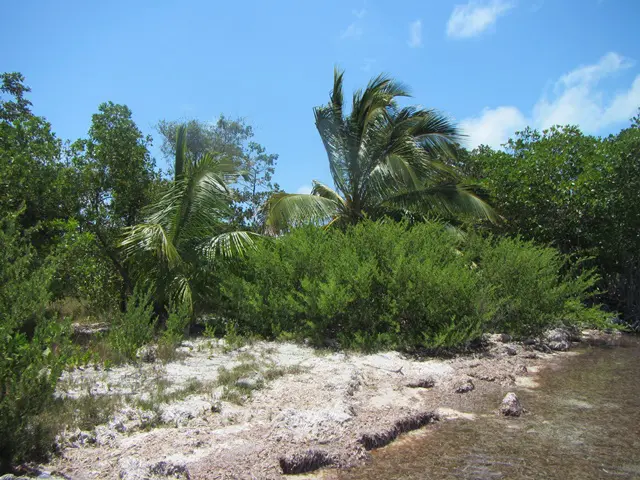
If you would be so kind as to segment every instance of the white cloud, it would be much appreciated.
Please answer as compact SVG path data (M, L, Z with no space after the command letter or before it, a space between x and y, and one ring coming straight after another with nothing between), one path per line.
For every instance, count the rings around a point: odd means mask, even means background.
M447 26L447 35L456 38L467 38L479 35L497 21L498 17L504 15L514 6L511 2L504 0L492 0L489 2L480 2L472 0L464 5L456 5L449 19Z
M601 120L602 124L606 125L618 123L629 119L636 115L640 106L640 75L637 75L630 89L625 92L618 93L605 111Z
M362 20L365 16L367 12L365 8L360 10L353 10L352 13L356 18L356 20L352 21L345 30L342 31L340 37L342 39L346 39L350 38L359 39L363 35L364 31L362 24Z
M579 67L560 77L554 85L552 95L543 94L531 110L531 114L528 118L515 106L503 106L493 109L485 109L479 116L466 119L461 122L461 128L468 137L467 146L472 148L481 144L486 144L496 148L506 141L516 131L528 125L538 129L544 129L554 125L575 124L588 133L597 133L607 128L629 120L635 113L640 105L640 75L637 75L630 87L611 96L599 84L604 80L633 65L632 61L612 52L602 57L596 64Z
M609 52L601 58L597 64L591 65L581 66L566 74L561 77L558 82L558 86L567 88L576 86L593 84L619 70L631 67L634 64L629 60L614 52Z
M296 192L298 194L310 194L312 190L312 188L310 185L306 184L299 187Z
M409 38L408 45L412 48L422 47L422 23L420 19L413 21L409 25Z
M631 61L614 52L610 52L603 56L598 63L579 67L564 75L555 83L553 96L543 95L533 109L533 122L536 127L545 128L554 125L578 124L587 132L596 132L608 125L626 120L630 117L620 105L621 100L615 99L607 104L607 99L604 91L598 88L601 81L632 65ZM633 86L629 92L620 94L623 100L626 96L633 98ZM638 104L629 107L628 111L632 113Z
M527 120L523 114L515 107L507 106L509 107L499 107L495 109L485 109L480 116L463 120L460 124L460 128L467 137L464 142L468 147L473 148L482 144L497 148L514 132L527 126Z

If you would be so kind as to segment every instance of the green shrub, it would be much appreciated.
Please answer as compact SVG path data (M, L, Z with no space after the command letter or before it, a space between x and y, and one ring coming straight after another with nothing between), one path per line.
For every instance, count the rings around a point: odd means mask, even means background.
M63 367L68 344L69 323L47 317L46 307L50 299L50 285L55 259L39 260L28 240L15 231L15 218L0 219L0 313L0 472L8 471L13 464L33 460L43 460L51 449L56 431L40 421L40 415L52 404L55 385Z
M272 338L308 338L318 345L337 340L342 347L369 350L384 348L442 348L459 347L477 340L484 332L498 331L520 336L536 334L543 329L560 323L591 322L601 314L584 306L596 279L592 271L578 273L579 265L574 268L556 250L515 239L496 240L473 236L466 239L436 222L409 225L390 222L364 222L345 230L305 227L273 240L265 241L243 259L228 262L217 269L219 326L224 329L233 324L233 334L256 334Z
M52 286L52 292L55 300L63 300L63 304L70 297L83 304L85 308L81 311L73 312L80 315L74 317L74 321L97 321L96 314L108 314L119 311L120 291L120 280L111 263L99 246L93 234L81 229L77 221L72 220L64 221L59 220L50 222L49 226L54 234L51 240L54 245L55 256L60 259L54 272Z
M116 356L114 360L118 361L131 360L135 358L136 352L140 347L151 341L154 337L154 332L157 319L154 314L152 296L152 291L149 289L145 290L136 286L132 295L128 300L126 310L115 319L109 332L108 342Z
M318 345L329 339L338 340L343 347L369 350L401 346L412 347L434 347L465 343L480 335L485 312L476 305L477 278L465 265L457 250L457 239L438 224L422 224L409 228L405 225L392 222L365 222L343 232L339 230L323 230L311 227L298 229L285 236L263 244L241 261L231 263L220 275L222 316L234 321L242 332L252 332L271 337L292 336L311 339Z
M491 330L508 333L517 337L537 335L547 328L564 324L593 323L595 319L603 319L603 313L598 309L588 309L584 303L593 293L595 285L598 279L593 270L582 270L582 262L570 262L568 257L549 247L538 246L531 242L516 238L487 239L476 237L470 240L468 248L470 255L474 256L479 265L478 274L484 287L483 291L493 307L493 314L487 328Z
M166 340L174 343L178 343L184 338L187 333L192 317L187 303L182 303L170 307L168 311L168 316L165 325L165 329L162 336Z
M177 305L171 306L168 310L168 316L165 323L165 328L160 337L158 343L157 357L165 363L176 358L176 348L185 337L188 331L192 318L188 303L182 303Z

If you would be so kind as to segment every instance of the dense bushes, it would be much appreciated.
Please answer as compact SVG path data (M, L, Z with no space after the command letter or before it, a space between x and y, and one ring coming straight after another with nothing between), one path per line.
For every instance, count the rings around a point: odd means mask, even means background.
M50 298L49 288L55 267L49 258L46 262L39 262L31 245L16 232L17 223L14 218L3 218L0 223L0 314L0 472L6 471L13 462L41 458L51 447L54 433L40 419L40 414L52 404L54 388L64 363L68 336L66 324L48 316L47 305Z
M591 264L597 266L602 277L600 286L603 291L602 300L613 309L622 312L627 323L640 329L640 212L637 206L640 202L640 115L632 119L631 125L618 134L603 138L585 135L577 127L555 127L542 132L526 129L507 142L504 151L483 147L461 157L461 167L468 174L481 180L491 198L490 202L505 219L496 230L501 234L519 234L529 239L554 245L564 253L592 257Z
M368 349L384 347L429 348L457 346L476 339L485 331L502 331L519 336L539 334L546 327L565 322L598 321L600 314L581 305L596 280L591 271L578 272L554 249L541 247L516 239L485 239L476 235L463 240L436 222L411 226L390 222L365 222L345 231L302 228L280 238L265 242L243 259L220 267L218 274L220 285L219 309L225 321L241 331L273 336L284 335L310 338L319 343L327 339L337 339L343 346Z
M589 309L583 304L595 293L594 286L598 278L592 270L583 269L583 262L579 261L571 262L554 248L541 247L518 238L491 238L485 239L477 237L467 243L468 253L476 256L478 265L477 272L483 286L484 299L491 304L492 312L487 328L493 331L507 332L518 337L534 335L555 324L569 325L578 323L599 324L604 322L604 314L597 308Z

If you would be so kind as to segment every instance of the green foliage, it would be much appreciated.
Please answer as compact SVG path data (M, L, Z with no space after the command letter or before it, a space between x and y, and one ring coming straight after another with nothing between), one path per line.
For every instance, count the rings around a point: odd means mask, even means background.
M51 126L43 117L35 116L31 110L31 103L24 95L31 91L24 83L24 77L18 73L4 73L0 77L0 216L5 216L19 210L24 210L18 221L23 230L39 226L39 232L33 232L33 243L39 248L46 247L48 229L42 224L57 218L67 218L73 210L74 202L72 197L73 185L71 171L60 162L61 143L51 130Z
M163 336L175 343L181 341L185 336L188 330L191 320L191 313L189 310L188 305L184 304L178 304L169 308L168 315L165 325L165 331L163 332Z
M80 206L77 213L81 231L91 233L94 244L94 252L100 257L98 261L101 267L110 265L110 271L103 273L102 281L112 281L113 276L117 276L121 305L125 302L126 295L131 293L135 282L131 279L130 266L126 265L118 247L122 228L134 225L141 217L141 210L152 198L157 180L154 163L148 150L152 138L144 136L132 119L132 113L127 106L107 102L99 105L99 112L93 115L87 138L78 140L69 147L67 154L75 172Z
M334 84L328 104L314 109L316 125L326 150L334 188L314 181L311 194L290 194L279 192L271 196L265 207L267 211L267 228L279 232L303 223L350 225L367 218L376 219L387 218L418 220L432 214L454 219L460 215L473 215L483 218L494 219L493 211L452 168L445 165L440 159L455 156L460 135L456 126L445 116L435 110L412 107L400 108L397 102L399 98L410 96L405 86L383 74L372 79L364 90L354 92L351 110L348 114L344 111L343 86L343 72L336 70L334 74Z
M46 308L50 298L49 288L53 269L51 265L52 261L39 262L35 250L27 240L16 231L17 223L16 218L1 218L0 228L0 331L0 472L7 471L14 462L43 459L51 447L55 433L39 421L39 415L51 405L53 392L64 363L68 341L68 324L47 317Z
M108 342L116 356L115 360L131 360L135 359L136 352L139 348L152 340L154 335L156 320L153 309L153 292L149 289L145 290L140 287L135 287L133 294L129 298L127 304L126 311L119 315L114 321L108 337Z
M188 331L192 319L192 315L187 303L175 304L168 309L168 315L165 324L165 328L159 339L158 346L158 358L165 362L176 358L176 348L184 338Z
M240 174L231 187L234 193L234 199L231 223L239 227L250 228L255 231L261 229L264 223L264 213L260 208L268 197L279 190L279 186L272 181L278 156L274 154L268 154L263 146L252 140L254 133L252 127L242 119L229 119L221 115L216 123L204 122L194 119L188 120L186 124L182 122L162 120L158 123L157 128L163 139L161 149L166 158L175 159L178 129L184 124L189 133L186 143L186 150L196 161L208 154L216 154L230 158Z
M602 277L601 287L604 291L604 299L612 308L622 310L629 323L640 322L640 235L640 211L637 207L640 202L640 117L636 117L629 128L604 139L585 135L575 127L556 127L540 132L529 129L519 133L506 144L506 151L495 151L487 147L481 147L473 152L462 162L464 170L480 178L492 199L492 203L505 219L498 231L502 233L520 234L525 238L554 245L565 253L593 257L591 264L599 267Z
M584 269L584 262L571 262L556 249L536 245L518 238L487 238L476 237L469 241L467 253L478 265L477 271L484 288L485 301L489 303L493 311L489 328L494 331L502 331L518 337L526 337L540 334L547 328L560 324L597 323L604 319L604 313L598 309L587 308L584 303L595 293L594 288L598 279L593 269Z
M230 262L219 270L221 316L235 323L240 334L255 333L268 337L288 337L309 338L318 345L334 338L344 347L368 350L383 348L440 348L459 347L475 340L486 331L504 332L519 336L533 335L550 326L592 320L591 311L580 303L588 297L596 277L589 270L581 273L568 267L566 259L552 248L544 248L519 240L497 240L472 237L463 242L459 236L437 223L424 223L411 226L393 222L363 222L344 231L305 227L272 241L264 241L241 261Z
M105 102L98 107L99 112L93 115L87 139L78 140L71 145L68 153L74 166L78 170L84 214L88 223L98 225L104 229L133 225L139 217L142 207L148 202L154 177L154 163L148 150L152 138L144 136L132 119L132 113L128 107L110 102Z
M78 221L73 219L65 221L59 220L50 223L52 233L53 251L59 260L54 275L51 292L60 305L73 299L85 306L81 312L73 312L72 319L81 321L91 317L102 316L108 316L119 309L118 297L121 284L121 280L110 261L103 253L96 240L95 235L81 227Z
M251 234L245 231L229 231L229 224L226 220L230 213L231 192L228 185L237 177L237 169L229 158L206 153L198 158L187 151L187 131L184 127L179 129L175 163L175 177L166 187L159 199L148 208L143 222L127 229L122 245L126 255L138 264L138 275L140 279L155 286L157 305L164 306L171 304L186 304L191 312L209 293L207 269L217 255L229 256L242 253L245 248L252 245Z

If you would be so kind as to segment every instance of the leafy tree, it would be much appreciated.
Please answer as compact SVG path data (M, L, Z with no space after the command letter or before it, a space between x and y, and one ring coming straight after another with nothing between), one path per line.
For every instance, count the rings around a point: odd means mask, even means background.
M630 323L640 321L640 253L640 213L637 208L640 198L640 119L636 116L631 126L618 134L604 139L585 135L575 126L555 127L541 132L527 128L506 143L504 151L495 151L488 147L477 148L466 157L464 169L478 177L491 195L493 205L506 220L499 226L501 233L516 233L540 242L553 244L566 253L592 256L603 277L601 285L606 292L604 297L612 307L623 311Z
M186 122L162 120L158 123L157 128L162 137L161 151L166 158L171 159L175 158L177 146L176 142L177 134L181 127L185 124L189 134L185 150L197 160L209 153L215 152L237 160L243 155L243 145L254 136L252 128L241 119L228 119L222 114L215 123L205 122L195 119L191 119Z
M51 130L51 125L42 117L34 115L31 109L31 103L25 96L31 89L24 85L24 77L18 73L5 73L1 75L0 100L0 214L8 215L25 207L19 221L23 229L39 226L41 230L33 239L36 245L46 246L50 231L42 224L53 219L68 217L73 211L71 172L60 161L61 144Z
M263 146L251 140L254 136L253 129L241 119L229 119L221 115L215 124L192 119L185 123L189 133L185 150L197 160L208 153L214 153L224 155L236 165L239 174L232 188L235 193L234 202L234 211L231 222L240 227L260 230L265 219L260 208L268 197L279 190L279 186L272 182L278 157L276 154L269 154ZM166 158L174 158L176 153L176 138L181 122L163 120L158 123L157 127L163 138L161 149Z
M152 197L155 179L154 164L148 149L151 143L151 138L143 135L132 119L132 114L128 107L108 102L100 105L98 113L93 115L92 122L87 139L78 140L70 146L69 153L73 165L77 171L81 206L79 215L82 226L93 234L103 254L110 262L122 281L121 297L123 305L125 296L132 291L133 285L128 268L118 248L122 228L134 225L139 220L142 207L148 203Z
M177 130L176 152L174 166L174 178L157 201L150 206L142 223L126 229L126 236L122 244L127 255L134 258L139 257L139 265L147 267L140 272L141 280L156 284L157 302L162 306L186 304L191 312L195 301L206 297L208 293L206 265L216 254L231 255L242 252L248 245L252 245L251 233L242 231L229 231L230 224L227 220L231 212L232 193L228 185L237 178L237 168L227 156L207 153L200 155L191 154L187 149L187 127L183 126Z
M582 242L585 201L592 196L590 192L578 190L586 168L596 158L601 147L599 138L584 135L577 127L554 127L548 131L540 132L527 128L505 144L505 151L495 151L485 146L474 152L470 164L476 166L476 174L480 175L491 192L495 206L504 217L511 230L542 242L552 242L565 251L570 251Z
M335 189L314 180L311 194L277 193L270 198L267 207L268 212L267 225L276 231L306 221L322 223L354 224L365 218L420 216L433 213L449 217L462 213L492 218L492 211L453 170L437 159L454 154L460 136L456 127L445 117L434 110L399 106L396 99L409 96L406 87L390 78L381 75L371 80L364 91L359 90L354 93L350 114L344 113L343 86L343 72L336 70L334 74L334 84L328 104L314 109L316 125L326 150Z
M234 221L241 226L259 230L263 228L265 219L262 207L269 197L280 190L279 185L272 182L278 156L274 154L268 154L263 146L255 142L250 142L243 155L240 168L242 172L235 186L236 194Z

